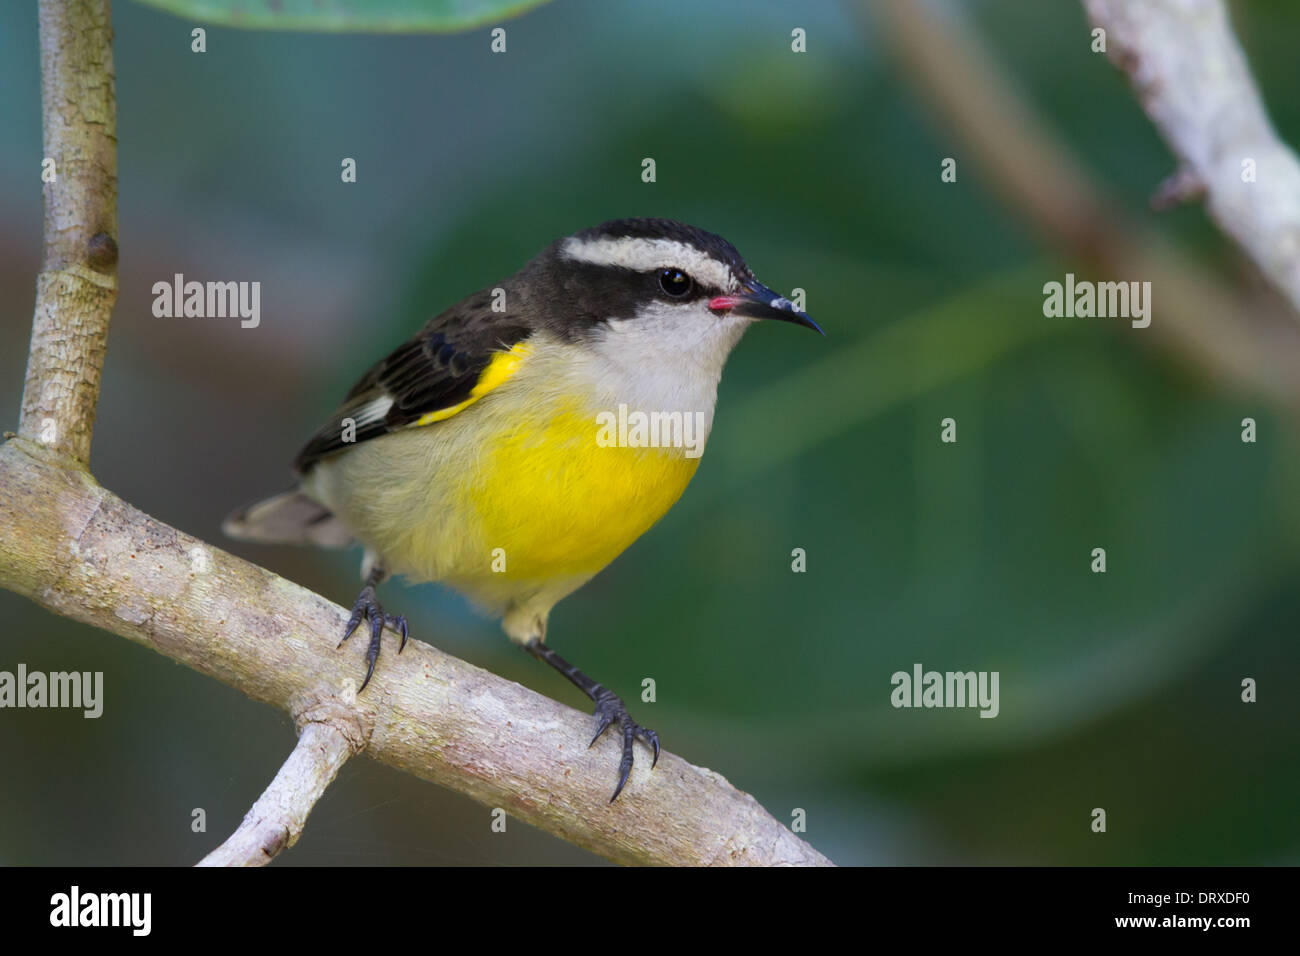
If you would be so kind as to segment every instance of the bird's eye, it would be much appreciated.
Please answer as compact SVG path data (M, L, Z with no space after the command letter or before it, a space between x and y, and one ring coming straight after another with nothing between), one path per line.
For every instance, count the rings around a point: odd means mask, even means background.
M681 298L690 293L693 284L690 276L679 268L672 267L661 270L659 274L659 282L664 293L675 298Z

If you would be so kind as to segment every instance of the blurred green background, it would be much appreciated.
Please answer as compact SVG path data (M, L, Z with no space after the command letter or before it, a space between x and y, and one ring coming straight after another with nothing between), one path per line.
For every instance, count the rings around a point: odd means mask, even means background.
M774 289L802 287L827 339L772 326L754 329L729 362L709 453L686 496L661 523L551 617L551 645L631 701L645 676L656 678L659 701L633 709L677 754L719 771L784 821L805 808L809 840L838 863L1295 864L1300 846L1296 621L1300 620L1300 451L1295 422L1248 394L1220 390L1119 321L1044 319L1041 286L1071 270L997 203L968 164L953 185L939 182L939 159L959 154L927 117L867 26L838 2L621 4L560 0L507 23L508 53L491 55L487 29L454 36L332 36L209 29L206 54L190 53L190 22L119 0L114 11L120 154L121 281L91 462L98 479L137 507L347 604L357 591L357 555L231 544L218 529L230 508L287 486L291 456L357 376L432 313L511 272L553 238L615 216L673 216L727 236ZM70 623L0 591L0 669L103 670L107 702L98 721L67 711L0 710L0 864L186 864L197 860L231 832L293 745L289 718L127 641ZM996 0L963 10L1068 146L1127 206L1216 271L1238 258L1196 205L1157 215L1145 203L1173 163L1114 66L1088 51L1088 26L1078 4ZM599 859L518 822L495 835L486 807L359 758L349 763L281 864L583 864ZM16 428L40 246L40 119L35 4L0 4L0 427ZM586 711L586 700L447 591L388 584L386 604L409 615L414 636ZM1233 18L1283 139L1300 143L1293 3L1236 3ZM236 320L153 318L151 285L174 275L262 282L262 326L245 331ZM892 709L890 675L917 662L930 670L999 670L1002 714ZM1108 574L1089 573L1091 548L1107 548ZM940 419L958 420L958 444L939 443ZM1259 703L1240 702L1242 678L1259 680ZM340 183L341 158L357 159L358 183ZM1245 416L1259 421L1258 444L1239 441ZM1090 832L1091 808L1107 809L1108 833ZM794 26L808 30L807 54L789 51ZM657 160L657 183L641 182L641 158ZM807 573L790 572L794 547L807 549ZM190 832L194 807L207 810L208 832Z

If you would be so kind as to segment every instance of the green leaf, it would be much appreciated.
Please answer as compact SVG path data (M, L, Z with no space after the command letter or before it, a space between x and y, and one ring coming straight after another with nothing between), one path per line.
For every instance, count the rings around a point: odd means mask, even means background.
M384 33L464 31L517 16L541 4L547 0L137 0L144 4L198 22L245 29Z

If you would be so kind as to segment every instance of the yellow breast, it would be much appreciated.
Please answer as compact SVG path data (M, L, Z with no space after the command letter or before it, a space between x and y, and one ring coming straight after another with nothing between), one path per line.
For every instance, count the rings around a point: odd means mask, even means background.
M469 470L459 489L463 508L477 516L479 542L490 552L503 549L505 577L516 580L595 574L654 524L679 498L696 470L699 459L686 456L682 448L602 446L597 440L598 428L595 416L571 410L550 413L526 426L498 436L483 448L476 467Z

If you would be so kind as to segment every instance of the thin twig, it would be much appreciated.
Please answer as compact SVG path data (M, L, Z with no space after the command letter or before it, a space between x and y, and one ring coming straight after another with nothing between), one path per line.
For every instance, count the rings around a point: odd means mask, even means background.
M281 851L295 844L306 823L307 817L345 762L362 748L368 735L348 709L335 704L318 706L304 717L298 743L274 779L246 815L238 829L222 844L199 862L197 866L265 866Z

